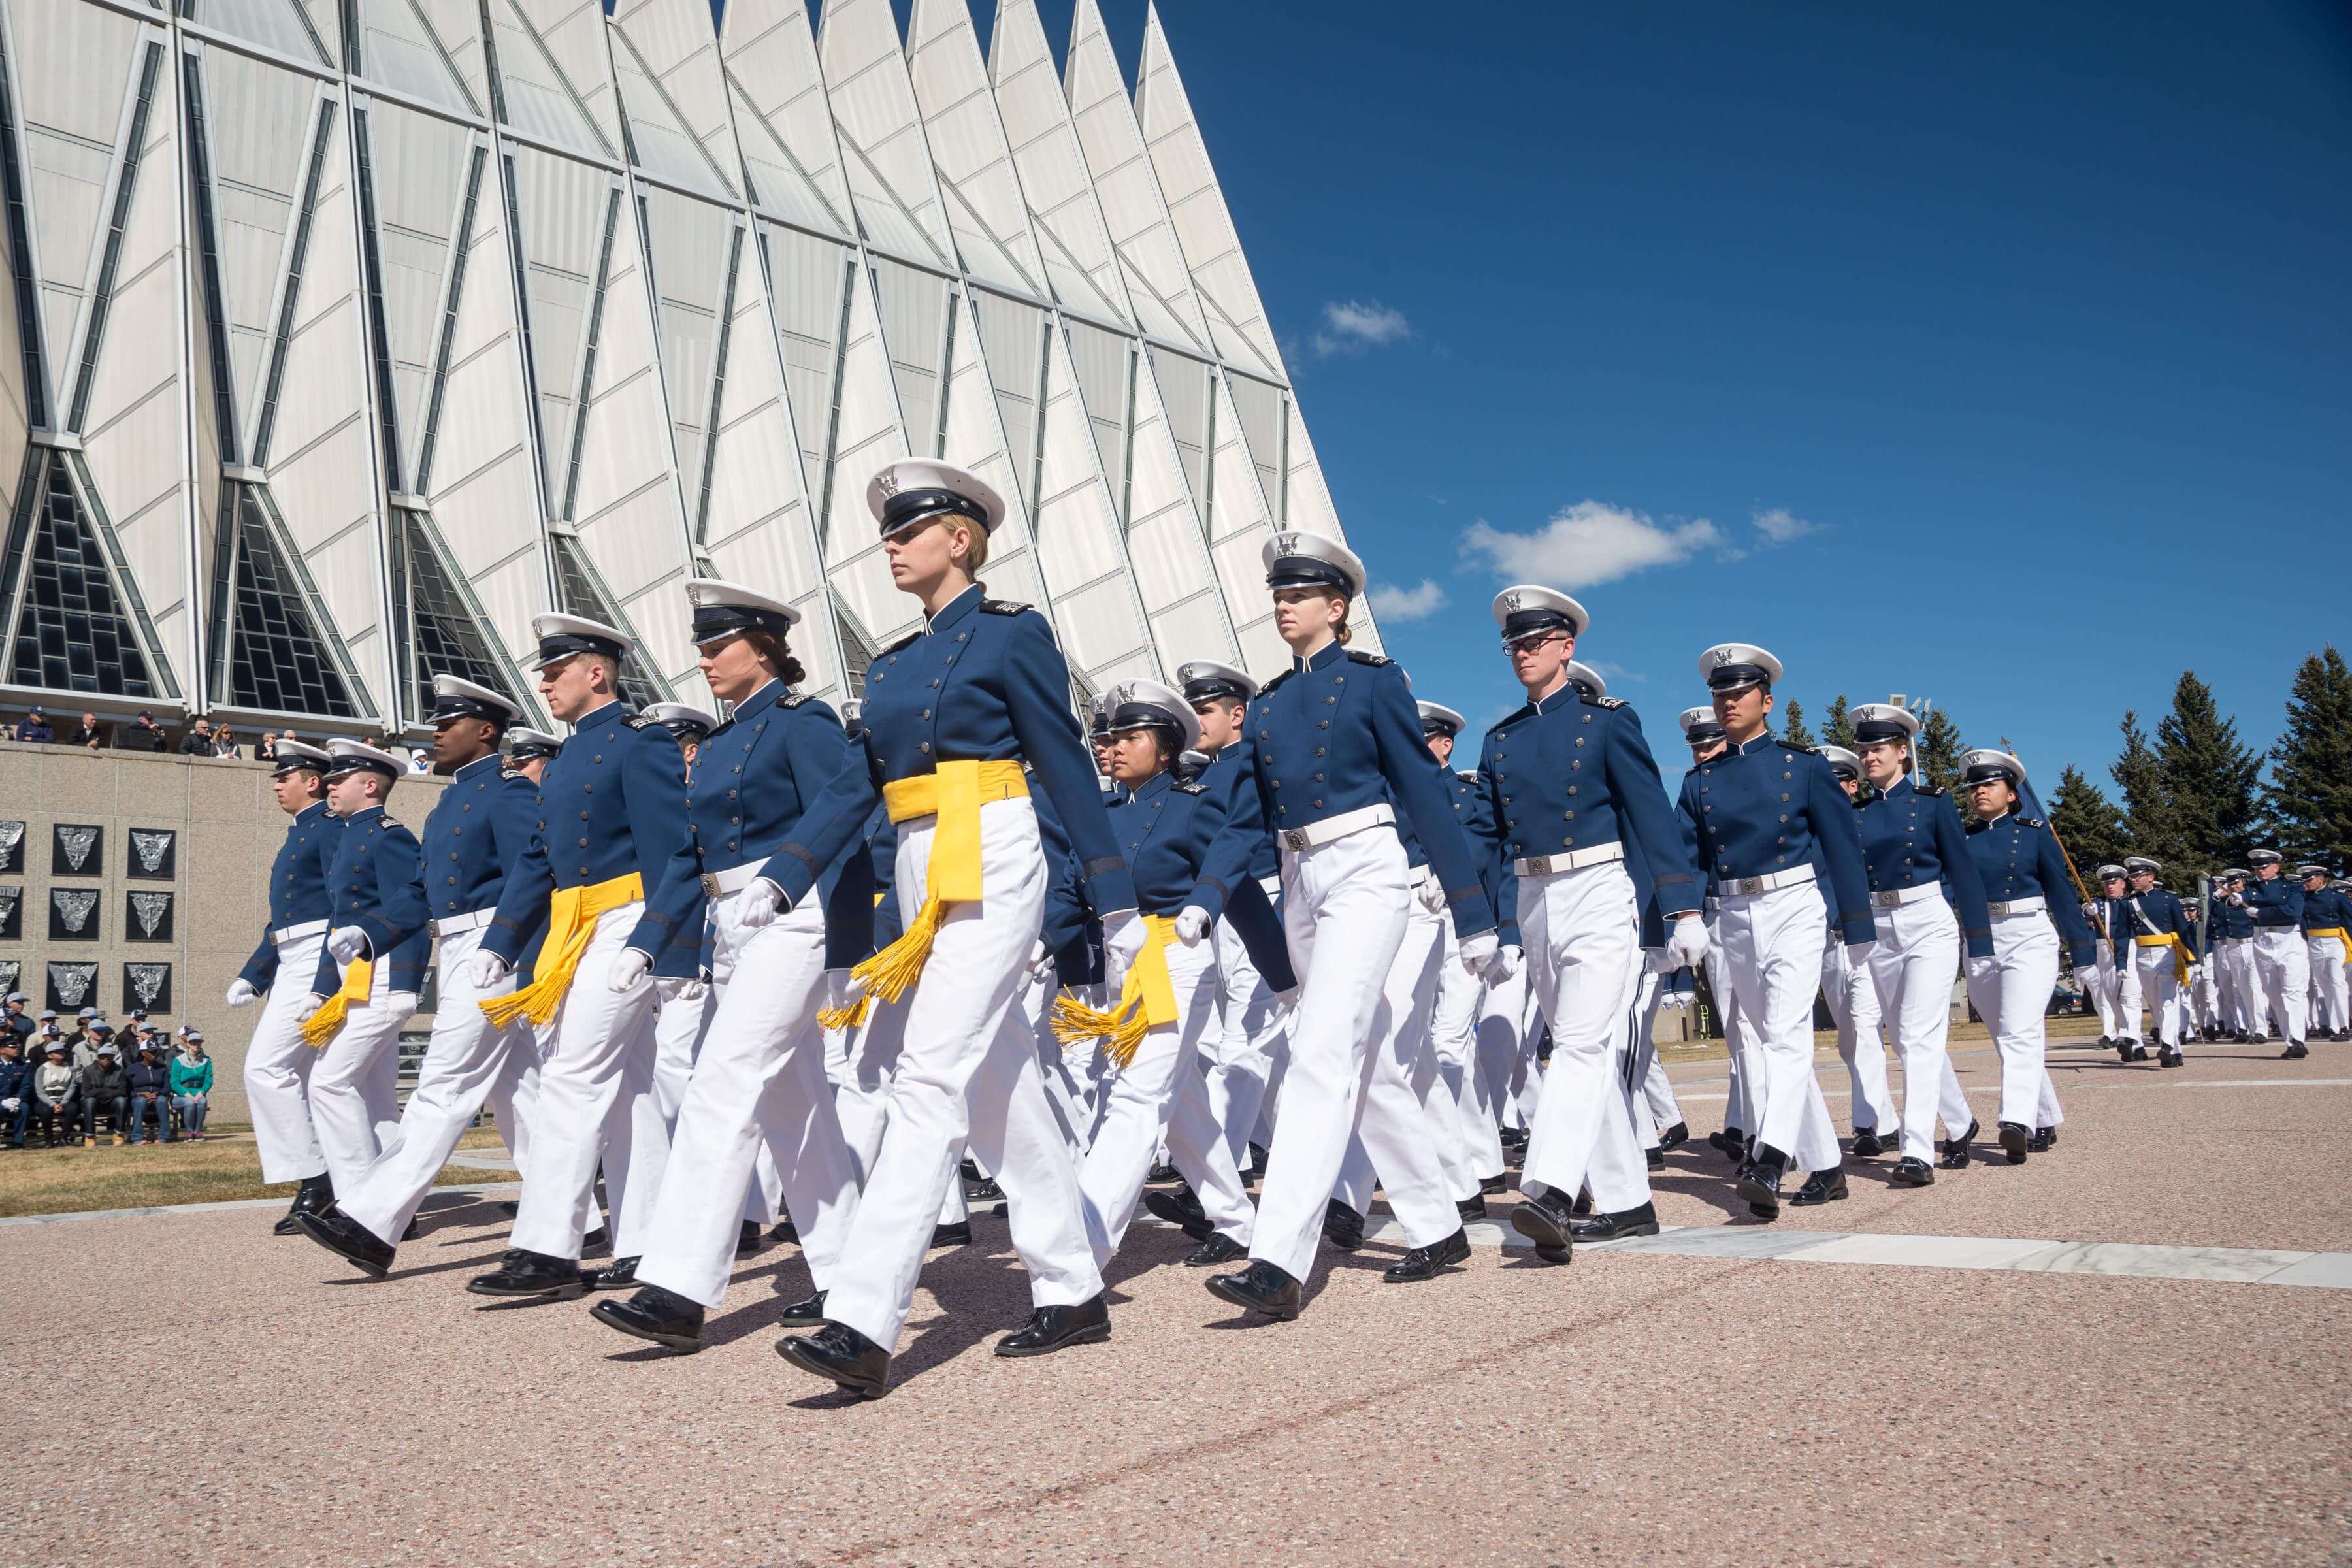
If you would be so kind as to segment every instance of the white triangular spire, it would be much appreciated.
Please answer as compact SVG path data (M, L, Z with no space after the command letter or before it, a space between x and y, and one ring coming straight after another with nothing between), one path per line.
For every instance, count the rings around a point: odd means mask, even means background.
M599 0L482 0L492 26L506 121L519 130L557 144L606 159L620 159L623 144Z
M951 269L951 242L889 0L834 0L824 7L816 45L855 207L867 241L895 254Z
M1005 134L982 65L966 0L915 0L908 49L909 74L958 251L972 277L1040 299L1047 293L1046 275Z
M753 203L764 213L812 231L855 237L850 199L807 10L801 0L730 0L725 10L720 47L742 156L748 170Z
M1250 674L1263 681L1288 666L1289 653L1273 629L1271 599L1264 586L1262 552L1275 527L1273 513L1243 437L1240 418L1222 372L1210 372L1214 445L1210 458L1210 542Z
M1039 245L1054 296L1066 308L1107 322L1131 324L1134 318L1118 261L1034 0L1000 0L990 43L989 70L1022 189L1038 230Z
M1057 329L1047 333L1045 392L1036 503L1038 551L1068 658L1098 692L1117 679L1133 676L1160 677L1160 667L1117 509L1079 390L1066 336Z
M740 198L740 175L719 68L716 37L706 0L622 0L611 18L611 58L638 166L656 178L729 204Z
M882 467L910 455L868 269L863 264L853 268L845 342L842 350L832 491L824 542L828 579L867 634L885 644L919 619L919 606L893 584L866 500L866 483Z
M1133 427L1129 440L1128 548L1165 664L1171 668L1195 658L1238 662L1240 647L1170 427L1152 360L1146 354L1137 358Z
M1006 503L1006 515L992 535L983 577L992 596L1033 605L1059 626L1057 612L1046 590L1026 498L1031 478L1027 451L1014 452L1003 417L985 347L968 296L957 289L950 302L953 310L951 365L943 395L947 399L941 459L974 472L996 489Z

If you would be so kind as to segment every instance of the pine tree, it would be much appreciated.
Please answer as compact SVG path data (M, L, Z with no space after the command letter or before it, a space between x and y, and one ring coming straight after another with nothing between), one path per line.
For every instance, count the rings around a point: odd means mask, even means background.
M2339 650L2330 644L2322 653L2306 658L2296 675L2287 705L2284 727L2271 752L2272 779L2263 802L2283 849L2337 862L2352 850L2352 672Z
M1916 753L1921 771L1928 786L1958 791L1964 770L1960 759L1966 748L1956 722L1941 708L1931 708L1916 741Z
M1819 742L1806 725L1801 703L1792 699L1782 706L1784 736L1793 745L1810 748L1817 746Z
M2057 788L2046 803L2051 825L2087 885L2095 889L2097 866L2118 863L2132 850L2123 815L2115 803L2077 768L2070 763L2063 769Z
M2121 793L2126 836L2136 854L2147 856L2168 865L2182 853L2165 793L2160 764L2133 710L2126 710L2120 725L2124 749L2110 772Z
M2262 759L2239 741L2234 721L2220 715L2210 688L2186 670L2176 686L2172 710L2158 725L2156 750L2161 784L2177 835L2178 866L2169 867L2175 889L2187 885L2189 877L2243 863L2246 852L2256 846L2257 791Z
M1849 719L1847 697L1840 692L1832 700L1827 711L1827 719L1822 736L1823 743L1858 751L1859 746Z

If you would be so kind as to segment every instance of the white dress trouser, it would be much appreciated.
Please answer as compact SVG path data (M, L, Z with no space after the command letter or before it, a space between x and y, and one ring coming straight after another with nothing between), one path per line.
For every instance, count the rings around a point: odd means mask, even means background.
M717 999L709 986L691 997L682 994L688 983L679 978L654 978L653 1057L650 1073L615 1105L614 1115L628 1123L629 1172L613 1235L615 1258L640 1257L646 1248L670 1157L673 1136L680 1109Z
M1645 1151L1658 1146L1662 1132L1683 1120L1680 1110L1655 1045L1655 1022L1666 993L1665 977L1658 968L1653 950L1643 949L1636 967L1635 992L1628 1011L1630 1030L1620 1071L1636 1142Z
M1755 1054L1757 1038L1730 979L1721 942L1718 915L1708 917L1709 951L1705 961L1709 987L1716 999L1727 1049L1727 1092L1725 1117L1725 1130L1753 1136L1760 1123L1762 1113L1762 1075Z
M2045 1068L2045 1015L2062 963L2059 938L2045 911L2035 910L1992 918L1993 957L1968 960L1968 986L1971 1002L1987 1025L1998 1051L2002 1070L1999 1119L2031 1130L2058 1126L2063 1119ZM2170 952L2158 949L2169 964Z
M1536 1056L1542 1030L1542 1016L1524 963L1517 973L1486 987L1478 1013L1478 1055L1488 1085L1488 1100L1500 1127L1525 1128L1530 1125L1541 1093L1542 1070Z
M2305 1043L2309 981L2307 944L2299 929L2294 927L2258 928L2251 944L2261 1000L2278 1022L2283 1037L2293 1044Z
M1444 948L1430 1028L1441 1080L1452 1105L1461 1148L1473 1182L1503 1173L1506 1164L1497 1127L1485 1095L1478 1049L1478 1016L1486 983L1462 964L1457 940L1448 921L1443 925Z
M1138 1206L1156 1151L1164 1137L1171 1161L1197 1196L1217 1233L1246 1247L1255 1217L1219 1125L1210 1114L1208 1088L1196 1059L1202 1042L1219 1027L1215 947L1205 941L1190 946L1171 941L1165 951L1178 1015L1175 1020L1148 1028L1135 1056L1109 1082L1102 1120L1078 1169L1086 1227L1097 1268L1117 1251Z
M2206 968L2216 973L2227 996L2224 1022L2231 1027L2252 1033L2267 1033L2263 995L2256 971L2254 939L2249 937L2223 939L2218 961L2209 955Z
M310 995L325 934L324 931L277 942L278 973L264 1001L246 1057L243 1079L265 1183L298 1182L324 1173L329 1169L312 1122L308 1096L308 1079L320 1056L301 1039L299 1016Z
M310 1117L327 1168L337 1192L357 1187L384 1148L385 1140L397 1130L397 1043L400 1030L415 1010L415 994L391 991L391 965L387 959L375 964L369 998L351 1005L336 1035L318 1053L308 1079Z
M1251 1255L1303 1281L1310 1271L1325 1214L1352 1136L1360 1131L1411 1247L1433 1246L1461 1227L1415 1094L1394 1051L1375 1047L1392 1037L1385 984L1404 937L1411 895L1407 858L1391 826L1380 825L1283 857L1284 916L1291 964L1301 984Z
M1429 1028L1443 957L1443 936L1449 924L1444 914L1428 910L1416 896L1408 906L1406 930L1387 975L1372 1049L1386 1064L1376 1068L1373 1085L1367 1089L1368 1104L1374 1096L1392 1096L1400 1080L1418 1109L1412 1115L1421 1145L1436 1163L1440 1191L1452 1202L1478 1192L1459 1131L1452 1099L1440 1077ZM1375 1184L1392 1187L1359 1127L1336 1182L1334 1195L1361 1215L1370 1211Z
M1935 1124L1947 1078L1952 1078L1948 1053L1951 993L1963 944L1950 905L1939 895L1874 911L1879 938L1867 961L1866 974L1875 991L1880 1016L1890 1023L1904 1077L1904 1098L1900 1126L1902 1156L1927 1162L1933 1158ZM1946 1121L1953 1136L1965 1131L1969 1120L1962 1098L1958 1121Z
M1829 932L1825 902L1816 885L1809 881L1759 893L1721 896L1716 931L1724 950L1723 970L1754 1040L1748 1063L1749 1098L1761 1103L1755 1131L1759 1142L1788 1156L1797 1168L1817 1172L1839 1167L1843 1154L1813 1069L1812 1009Z
M1605 861L1578 869L1522 878L1518 883L1518 921L1531 984L1551 1031L1552 1050L1524 1165L1523 1190L1532 1182L1571 1197L1589 1185L1596 1211L1617 1214L1652 1202L1646 1166L1617 1076L1639 969L1639 925L1634 889L1622 861Z
M842 1059L836 1068L829 1058L828 1073L834 1077L835 1110L861 1192L880 1149L890 1083L901 1057L908 1007L904 997L897 1005L873 1004L867 1021L854 1031L841 1031ZM961 1178L948 1183L936 1222L942 1226L967 1222L971 1215Z
M1851 1121L1856 1133L1872 1129L1883 1139L1893 1135L1899 1122L1887 1079L1885 1054L1881 1037L1882 1008L1867 960L1856 963L1845 945L1833 935L1825 944L1821 980L1822 989L1836 1026L1839 1050L1850 1076Z
M532 1158L522 1167L522 1192L510 1246L548 1257L577 1260L589 1221L600 1161L604 1167L607 1204L615 1215L625 1212L632 1127L618 1109L649 1082L653 1065L654 984L643 977L626 992L611 991L607 979L644 908L634 901L600 915L568 991L559 1004L542 1065L532 1127Z
M2352 1026L2352 984L2347 984L2346 946L2339 938L2306 938L2306 958L2314 1026L2336 1032Z
M511 1071L513 1056L535 1049L527 1023L493 1027L477 1003L512 991L516 981L511 974L487 990L475 987L470 969L482 933L478 930L455 932L439 939L437 961L441 984L433 1029L415 1084L401 1117L399 1139L351 1189L338 1189L337 1207L386 1244L397 1245L431 1186L497 1082Z
M2167 946L2135 947L2131 950L2139 989L2150 1011L2152 1026L2162 1047L2177 1048L2180 1039L2180 1021L2175 1003L2176 984L2173 950ZM2225 962L2219 953L2208 959L2209 964ZM2053 948L2053 979L2055 974ZM1978 1009L1981 1015L1984 1007L1979 1003Z
M1220 920L1213 927L1220 1016L1213 1053L1205 1038L1202 1047L1211 1110L1223 1128L1236 1169L1247 1166L1249 1143L1260 1119L1288 1026L1289 1010L1267 984L1230 920Z
M1045 1097L1032 1029L1014 1005L1042 921L1047 876L1034 810L1026 797L981 806L983 899L948 906L920 976L906 997L903 1039L884 1103L882 1137L827 1292L827 1315L887 1351L893 1350L911 1306L920 1265L967 1143L1007 1191L1012 1243L1029 1271L1034 1306L1073 1305L1099 1295L1103 1284L1087 1243L1075 1164ZM900 823L895 886L908 892L925 888L937 818L926 816Z
M730 894L713 906L713 1011L677 1113L667 1164L636 1277L712 1309L721 1301L732 1271L740 1220L761 1149L772 1149L805 1262L818 1289L824 1289L856 1200L856 1168L843 1136L825 1072L824 1037L814 1016L824 998L824 914L821 894L814 889L768 926L748 930L740 921L745 893Z

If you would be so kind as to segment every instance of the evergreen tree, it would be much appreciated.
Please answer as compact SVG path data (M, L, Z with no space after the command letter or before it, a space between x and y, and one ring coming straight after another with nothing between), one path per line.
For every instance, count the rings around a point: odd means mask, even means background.
M2131 847L2123 815L2113 801L2077 768L2069 763L2062 772L2057 788L2046 803L2051 824L2087 887L2096 891L2096 868L2102 864L2119 864Z
M2287 705L2284 727L2270 753L2273 779L2265 794L2266 813L2284 850L2336 861L2352 851L2352 675L2342 654L2331 644L2320 654L2308 657L2298 670Z
M1917 760L1927 785L1958 792L1964 770L1959 760L1966 748L1956 722L1941 708L1931 708L1916 742ZM1958 796L1965 813L1965 796Z
M1793 745L1810 748L1817 746L1819 742L1806 725L1801 703L1792 699L1782 706L1784 736Z
M2135 854L2146 855L2168 865L2182 854L2165 793L2160 764L2133 710L2127 710L2121 722L2123 751L2109 771L2121 792L2126 835Z
M2239 741L2234 721L2220 715L2210 688L2186 670L2176 686L2172 710L2158 725L2156 750L2161 784L2178 838L2179 866L2168 868L2175 889L2187 886L2189 877L2243 863L2245 853L2256 845L2257 792L2262 759Z
M1832 700L1827 711L1827 719L1822 736L1823 743L1857 751L1859 747L1848 716L1848 703L1844 693L1839 693Z

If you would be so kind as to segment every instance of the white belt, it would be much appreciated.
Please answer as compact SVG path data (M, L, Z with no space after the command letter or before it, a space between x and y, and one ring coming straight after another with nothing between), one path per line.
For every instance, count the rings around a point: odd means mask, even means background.
M432 934L441 938L478 931L488 926L495 917L498 909L495 905L464 914L435 919L431 923Z
M1295 853L1319 847L1360 831L1394 821L1394 809L1385 802L1330 817L1301 828L1276 830L1276 839L1283 848Z
M1940 899L1943 895L1940 882L1930 881L1905 889L1873 892L1871 901L1874 907L1885 908L1899 907L1932 897Z
M331 923L324 920L274 930L270 934L274 942L282 944L326 933Z
M1814 881L1816 875L1815 868L1809 864L1759 877L1732 879L1720 883L1724 897L1753 895Z
M1281 896L1281 879L1277 875L1261 879L1260 884L1262 890L1271 898Z
M2252 937L2232 937L2225 936L2219 939L2222 945L2240 945L2252 941Z
M704 872L699 879L704 894L712 898L725 897L739 891L759 878L767 861L744 863L717 873Z
M1514 873L1522 879L1570 872L1591 866L1623 859L1624 853L1622 842L1612 842L1581 850L1570 851L1557 855L1514 859L1513 864Z
M1998 901L1989 904L1989 912L1995 919L2040 912L2045 909L2045 900L2039 896L2002 902Z

